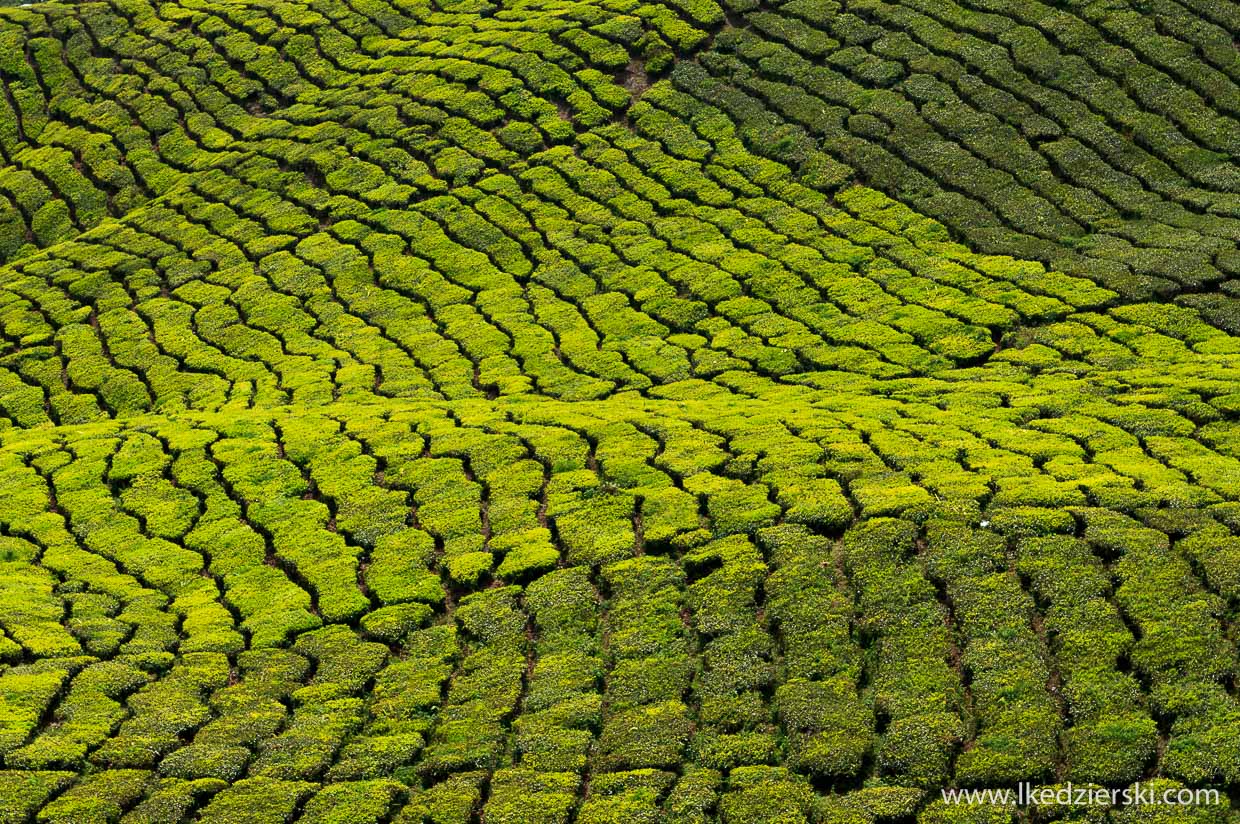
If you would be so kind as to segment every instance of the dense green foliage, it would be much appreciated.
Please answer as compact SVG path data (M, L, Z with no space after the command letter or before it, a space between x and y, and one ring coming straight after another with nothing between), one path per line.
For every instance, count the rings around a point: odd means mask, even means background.
M1078 821L1236 823L1226 799L1240 791L1240 9L1225 0L178 0L97 0L0 7L0 822L334 822L338 824L694 824ZM1148 781L1224 790L1221 807L1131 810L946 806L938 789L1071 783L1120 788Z

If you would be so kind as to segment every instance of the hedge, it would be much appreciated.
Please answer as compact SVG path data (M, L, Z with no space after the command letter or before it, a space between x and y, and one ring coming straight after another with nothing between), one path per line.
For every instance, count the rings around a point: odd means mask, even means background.
M0 820L713 821L1004 821L1014 810L941 804L935 790L1068 781L1118 788L1152 777L1230 792L1240 780L1234 627L1240 445L1236 433L1239 184L1234 13L1225 3L1056 4L979 0L489 2L297 2L258 7L192 0L173 5L41 4L0 8L0 684ZM1097 812L1118 821L1166 817L1156 810ZM1078 811L1019 811L1019 816L1073 821ZM1221 821L1223 809L1178 814Z

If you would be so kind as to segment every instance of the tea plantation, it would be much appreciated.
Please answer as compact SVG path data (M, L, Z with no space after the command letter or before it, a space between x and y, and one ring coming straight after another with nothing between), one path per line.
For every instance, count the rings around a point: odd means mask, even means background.
M1035 824L1237 824L1240 788L1240 3L1224 0L52 0L0 7L0 824L331 822L335 824ZM1218 803L1182 806L947 804L942 789L1013 789L1019 785L1218 789Z

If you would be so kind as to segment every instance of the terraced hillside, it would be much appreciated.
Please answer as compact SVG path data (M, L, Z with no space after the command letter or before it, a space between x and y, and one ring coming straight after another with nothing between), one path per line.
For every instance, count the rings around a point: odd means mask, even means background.
M0 10L0 822L303 822L433 824L1150 822L1237 823L1240 765L1240 6L1229 0L292 0L89 0ZM1018 784L1220 789L1220 805L1118 809L945 804L942 788L1014 788Z

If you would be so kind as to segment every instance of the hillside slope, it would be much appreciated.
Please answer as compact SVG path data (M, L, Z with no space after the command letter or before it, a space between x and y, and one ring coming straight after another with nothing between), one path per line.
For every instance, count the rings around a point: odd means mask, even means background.
M0 10L0 821L706 822L1236 821L1228 805L1143 812L944 805L939 789L1061 782L1240 789L1240 577L1240 55L1235 5L1197 0L1088 3L642 0L298 0L114 0Z

